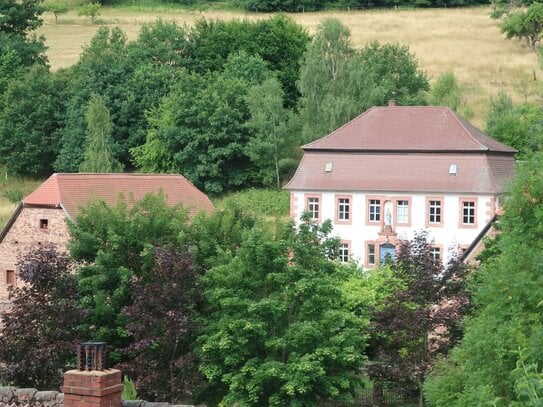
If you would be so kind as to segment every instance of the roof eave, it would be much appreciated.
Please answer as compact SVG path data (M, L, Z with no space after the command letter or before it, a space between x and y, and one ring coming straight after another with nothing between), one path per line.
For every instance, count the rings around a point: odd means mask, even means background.
M22 202L19 202L15 210L10 217L4 227L0 233L0 243L1 243L11 228L18 217L23 207L23 206Z

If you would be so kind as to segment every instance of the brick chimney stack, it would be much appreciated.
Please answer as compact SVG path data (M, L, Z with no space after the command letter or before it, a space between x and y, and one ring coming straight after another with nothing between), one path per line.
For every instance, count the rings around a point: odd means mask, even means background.
M398 105L397 100L393 99L390 99L388 102L388 106L391 107L399 106Z
M80 345L78 349L78 369L67 371L64 375L64 384L62 390L64 393L64 407L121 407L122 403L121 396L123 388L121 371L116 369L106 369L107 356L105 352L105 348L106 344L102 342L87 342Z

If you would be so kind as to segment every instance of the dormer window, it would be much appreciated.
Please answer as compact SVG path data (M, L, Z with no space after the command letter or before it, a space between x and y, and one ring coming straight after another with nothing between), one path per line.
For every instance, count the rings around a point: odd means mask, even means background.
M457 174L458 167L457 164L451 164L449 170L449 175L454 176L458 175Z
M39 222L39 228L42 230L48 230L49 228L49 224L48 219L40 219Z

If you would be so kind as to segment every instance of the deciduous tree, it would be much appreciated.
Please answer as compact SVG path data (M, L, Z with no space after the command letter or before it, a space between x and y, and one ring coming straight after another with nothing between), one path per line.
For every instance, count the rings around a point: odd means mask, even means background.
M126 166L129 161L127 148L132 147L128 123L132 120L129 116L139 117L133 110L128 109L126 105L131 101L126 99L131 93L127 82L134 67L127 64L127 55L126 36L118 27L111 30L102 26L97 32L89 45L83 50L79 62L70 69L70 83L71 97L66 101L67 108L65 125L62 131L62 145L61 150L54 165L56 171L63 172L77 172L82 161L85 149L87 124L85 118L87 107L92 94L99 94L110 111L113 124L113 130L111 140L111 147L114 157Z
M312 224L306 219L297 231L290 226L275 236L259 229L247 235L238 252L224 265L213 268L205 276L205 296L208 303L208 322L200 338L201 370L210 383L208 394L225 406L243 405L256 406L314 405L317 400L350 400L355 386L359 383L365 342L363 334L366 324L352 312L341 288L342 284L352 275L350 271L329 260L338 244L337 240L329 240L330 224L326 222L322 227Z
M154 264L149 274L138 278L134 277L129 285L133 303L122 310L127 320L127 329L133 340L126 352L130 360L120 365L121 370L134 379L138 396L146 400L175 403L193 395L195 388L202 383L196 356L193 352L199 321L198 306L202 300L201 285L190 249L178 249L173 246L153 247Z
M0 98L11 79L19 77L25 72L29 70L32 65L37 64L46 65L47 61L45 54L44 36L37 37L34 32L42 23L41 16L43 11L42 0L5 0L0 3Z
M149 195L137 202L122 200L115 206L108 206L101 202L94 202L82 209L75 222L69 224L71 236L70 251L72 258L86 263L78 271L79 286L82 307L88 311L88 316L84 322L88 329L89 338L108 342L117 351L112 354L113 361L118 361L120 357L118 350L128 346L131 341L126 327L127 317L121 313L122 308L132 303L130 288L130 281L135 277L140 279L149 277L154 264L153 246L181 243L187 227L187 212L181 208L168 206L163 194Z
M59 15L67 13L69 10L69 5L58 0L50 0L44 3L44 7L45 11L47 11L52 12L55 18L55 24L57 24Z
M349 30L336 19L327 19L320 26L305 56L301 69L299 88L301 93L300 106L300 118L302 126L302 134L304 141L311 141L336 129L367 109L373 106L386 104L390 99L396 99L402 104L420 104L425 102L425 93L429 88L426 74L419 69L416 60L407 47L396 44L381 44L374 42L358 50L352 49Z
M473 112L467 104L464 98L465 90L452 71L447 71L438 77L431 87L428 97L428 101L430 105L439 106L447 106L460 114L467 119L472 118Z
M34 248L21 257L17 265L18 275L21 285L10 290L11 310L2 314L2 326L0 330L0 380L4 385L11 384L21 387L34 387L40 389L58 389L62 381L62 375L66 369L74 360L75 345L80 337L78 327L83 315L78 306L77 280L71 272L67 255L59 252L51 245L43 245Z
M506 34L506 39L514 38L525 39L530 47L535 51L536 50L536 46L539 42L543 33L543 4L535 2L530 5L526 10L520 10L514 11L506 15L500 26L502 32Z
M498 140L518 150L518 157L525 158L542 149L543 147L543 121L541 117L542 106L530 103L514 105L509 95L503 91L500 91L497 97L491 101L490 109L486 117L486 124L485 131Z
M84 16L89 18L91 20L91 24L95 24L96 21L100 14L101 3L97 2L88 2L81 7L79 13L80 16Z
M64 103L67 93L64 87L66 81L62 74L52 74L43 65L36 65L19 79L12 79L4 95L3 102L0 106L0 163L6 166L8 173L22 176L41 177L50 175L53 171L52 165L61 148L61 136L60 132L64 124L65 107Z
M521 165L511 188L511 194L504 206L504 213L500 220L502 232L498 242L499 250L497 255L486 260L475 273L471 287L475 308L472 316L464 322L464 336L461 343L454 349L449 358L439 365L426 384L426 393L432 404L438 407L455 407L477 405L516 406L537 404L521 404L525 399L526 384L531 384L541 399L540 376L532 374L543 366L543 358L540 351L543 337L543 320L541 310L543 294L543 278L540 265L543 261L543 192L542 153L537 153ZM522 365L531 366L530 375L521 369Z
M376 309L372 324L372 338L369 348L369 357L371 361L368 367L368 373L371 379L380 384L389 383L415 393L419 392L419 405L422 405L422 388L425 378L437 356L446 353L459 338L459 324L468 304L465 280L466 269L464 265L454 260L445 267L432 254L432 249L425 233L419 233L410 241L404 241L400 244L397 259L389 265L394 276L400 283L393 293Z
M239 59L239 54L231 54L223 72L210 74L205 76L186 73L182 74L175 89L171 93L149 117L152 125L145 144L132 150L136 164L145 172L181 172L201 189L213 193L238 189L242 186L254 185L261 181L255 175L245 148L252 135L246 124L250 117L246 96L249 90L261 82L269 73L263 60L259 57L247 56Z
M270 78L249 90L247 97L247 101L251 117L247 124L255 133L246 145L246 151L254 166L258 168L260 178L265 186L281 187L281 181L286 171L292 170L297 164L295 147L299 144L296 136L289 132L288 126L290 115L288 110L283 107L284 94L278 81L274 78Z
M97 95L92 95L88 105L85 117L87 124L87 145L85 149L84 158L79 168L81 172L90 172L103 173L120 172L122 168L121 164L114 158L109 145L108 140L111 134L113 126L109 112L102 99Z

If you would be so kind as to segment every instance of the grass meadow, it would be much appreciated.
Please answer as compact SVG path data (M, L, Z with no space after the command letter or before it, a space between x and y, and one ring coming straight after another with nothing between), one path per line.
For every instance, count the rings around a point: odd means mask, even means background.
M539 57L522 41L505 39L498 26L498 22L489 17L490 7L480 8L395 10L337 11L291 14L292 18L306 28L310 33L314 33L320 21L327 17L337 17L350 28L354 45L359 47L372 41L401 43L408 46L418 59L420 67L427 72L432 81L440 75L450 69L464 85L466 102L474 112L473 123L482 128L490 100L502 87L510 94L515 102L534 101L539 99L542 89L543 73L539 65ZM73 10L58 17L58 25L51 13L44 13L44 24L38 32L45 36L52 69L66 67L76 62L83 47L88 44L100 25L121 27L130 39L135 39L142 24L149 23L161 18L168 21L173 20L180 24L191 24L199 18L230 20L246 18L252 20L268 18L269 14L248 13L211 9L206 11L190 10L180 10L166 7L160 8L128 7L102 7L99 24L91 25L89 19L78 15L75 5Z
M16 207L17 203L12 201L19 200L34 190L42 181L11 177L7 177L4 170L0 167L0 231L11 215Z

